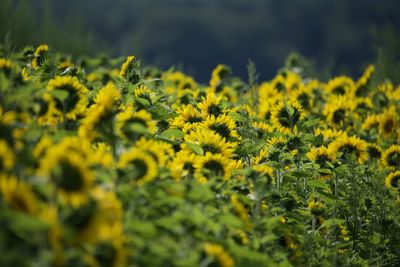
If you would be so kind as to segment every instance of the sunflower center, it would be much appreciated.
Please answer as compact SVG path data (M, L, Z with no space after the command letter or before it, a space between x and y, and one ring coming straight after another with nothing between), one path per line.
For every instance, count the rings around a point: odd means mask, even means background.
M309 96L305 93L303 93L299 95L297 99L302 106L306 109L308 109L310 106Z
M337 109L339 110L334 111L333 116L333 121L335 124L339 124L344 121L345 117L345 110L341 109Z
M140 159L135 159L131 162L135 169L134 179L140 179L144 177L148 172L148 167L145 161L144 161Z
M194 123L198 123L203 121L203 118L199 117L194 115L195 116L189 116L187 120L187 123L193 124Z
M12 199L10 204L12 208L13 208L20 211L29 212L29 205L23 195L22 195L17 192L12 195Z
M394 125L394 121L391 119L387 120L384 124L384 127L383 128L385 133L391 133L393 131Z
M367 151L371 158L379 158L381 157L381 153L377 148L373 147L372 148L371 146L367 148Z
M400 175L398 175L394 176L391 180L390 183L392 187L397 188L400 186Z
M324 154L319 154L321 155L318 155L315 161L320 167L324 168L328 167L327 166L326 162L330 160L328 156Z
M74 192L82 190L84 186L84 179L83 175L80 170L73 166L67 161L61 161L59 164L59 175L57 175L56 180L55 182L58 187L61 188L67 192Z
M223 137L227 138L227 140L230 136L230 131L227 125L226 125L222 123L217 123L210 126L210 129L213 130Z
M183 169L187 171L191 174L193 174L195 169L194 168L193 164L190 162L185 162L183 168Z
M81 208L75 209L66 217L65 222L66 225L71 227L75 230L78 231L83 229L87 227L90 223L97 209L96 203L94 201L90 201L88 205L83 206L79 207Z
M344 95L346 93L345 89L343 85L339 85L341 86L338 86L332 90L332 94L333 93L337 95Z
M222 110L221 109L218 105L214 104L211 104L208 108L207 110L209 114L216 116L218 116L222 114Z
M204 168L211 171L211 172L217 176L223 176L225 172L223 165L218 161L214 160L209 160L211 161L207 161L203 166L203 168Z
M205 144L201 146L203 147L201 148L205 151L203 152L211 152L212 154L219 153L221 152L219 148L211 144Z
M116 260L117 251L111 242L102 242L96 246L95 252L95 256L101 267L113 266L114 264L115 258Z
M395 151L395 152L390 153L387 158L388 158L388 162L387 160L389 166L392 167L400 166L400 152Z

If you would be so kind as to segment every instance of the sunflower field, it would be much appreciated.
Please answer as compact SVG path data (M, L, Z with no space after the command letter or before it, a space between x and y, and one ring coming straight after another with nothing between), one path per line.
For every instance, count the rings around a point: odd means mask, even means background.
M73 59L42 44L38 48L28 47L16 52L1 46L0 54L0 266L222 266L400 266L400 146L399 142L400 86L391 83L371 64L357 80L343 75L323 81L308 76L301 67L289 63L270 81L258 82L256 68L249 63L249 81L234 77L229 66L219 65L211 72L209 84L199 84L191 77L173 68L165 71L150 67L142 67L139 60L133 56L122 59L110 59L106 57Z

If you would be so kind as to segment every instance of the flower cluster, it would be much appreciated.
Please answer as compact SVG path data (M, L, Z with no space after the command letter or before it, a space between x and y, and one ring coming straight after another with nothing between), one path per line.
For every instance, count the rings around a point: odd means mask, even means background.
M172 69L164 71L154 68L143 68L135 56L115 60L87 58L74 62L69 56L54 53L46 44L35 49L27 46L22 52L5 53L0 60L0 220L2 224L0 246L11 253L0 258L0 265L9 266L276 266L358 265L367 264L394 265L399 262L400 198L400 87L375 76L375 66L368 66L362 76L356 79L342 75L325 81L303 76L300 68L285 68L270 81L250 85L233 75L229 67L220 65L212 72L209 84L199 84L190 76Z

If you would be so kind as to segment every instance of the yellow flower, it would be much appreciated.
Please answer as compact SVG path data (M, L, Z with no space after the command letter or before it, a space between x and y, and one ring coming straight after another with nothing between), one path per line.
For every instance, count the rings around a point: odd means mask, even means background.
M400 193L400 171L395 171L397 172L392 172L386 177L385 182L386 187L390 189L395 189L399 191Z
M281 101L276 104L271 113L271 120L273 127L282 133L290 133L297 132L297 123L302 119L304 115L303 110L300 104L296 101L288 102Z
M15 155L13 151L9 146L5 140L0 139L0 170L2 171L4 170L8 171L12 169L14 167L15 163Z
M225 181L230 179L234 165L234 162L220 154L213 154L208 152L203 156L198 156L194 166L195 168L195 176L196 180L200 183L205 183L212 177L218 176L223 178Z
M48 45L44 44L45 45L41 45L38 47L37 48L34 53L34 57L31 63L33 69L35 70L39 68L42 65L45 53L49 50L49 49Z
M14 66L14 63L13 62L9 60L4 58L0 58L0 70L4 71L6 73L4 74L9 74Z
M309 200L308 207L309 209L312 214L317 216L321 215L324 211L325 206L324 205L322 202L315 198L310 201Z
M232 138L238 138L240 137L236 131L236 124L234 120L227 115L225 114L224 114L217 117L213 116L213 115L208 117L205 121L200 124L199 127L204 127L209 129L215 132L227 140L231 139Z
M179 108L176 112L178 116L170 120L170 123L172 127L183 129L183 130L188 132L193 129L194 129L202 122L206 119L206 114L199 111L193 106L189 104L190 105L185 105Z
M223 247L217 244L207 243L205 244L204 245L204 250L208 256L212 257L216 259L220 267L230 267L234 266L234 261L232 257L227 253Z
M345 124L351 122L352 117L355 107L355 103L351 101L345 96L335 96L330 98L323 111L323 113L332 127L339 128L343 127Z
M360 77L355 86L355 95L358 96L366 96L368 93L368 89L372 74L374 73L375 69L376 68L372 65L369 65L362 76Z
M196 162L197 156L196 154L186 150L182 150L177 153L168 166L168 167L171 172L172 177L177 180L179 180L184 177L190 176L194 176L194 166Z
M219 116L223 114L223 113L227 111L221 107L222 96L217 95L213 93L208 93L197 106L201 111L209 116L213 115L215 116Z
M374 128L378 128L378 127L380 124L381 119L381 115L373 114L371 114L365 119L361 127L362 129L366 130L370 130Z
M325 85L324 90L330 94L337 95L345 95L352 94L354 89L354 82L351 78L344 76L340 76L332 79Z
M137 183L138 185L142 185L155 179L158 173L158 169L156 161L146 152L136 148L132 148L121 155L118 163L118 168L128 173L131 183Z
M54 108L53 112L58 115L65 113L66 118L74 120L80 115L84 114L88 102L87 95L89 91L84 85L82 85L76 77L68 76L58 76L53 79L49 80L47 87L47 94L50 95L52 102L54 102ZM62 101L54 97L51 93L55 90L64 91L69 95Z
M126 60L122 65L121 67L120 74L119 72L120 77L125 78L129 69L132 65L133 60L134 62L135 57L133 56L128 56Z
M379 130L381 134L385 137L388 137L394 133L395 133L398 127L398 121L397 114L396 110L394 106L389 107L391 108L386 109L384 113L380 115L380 121Z
M165 142L152 139L147 139L143 137L135 143L135 147L149 154L156 162L158 166L165 166L168 160L174 156L174 151L171 144Z
M55 185L60 195L61 200L69 204L74 207L77 207L87 203L87 194L93 184L95 178L93 173L89 168L85 159L81 154L71 149L67 149L61 145L57 145L48 150L46 154L40 162L39 171L40 174L50 179Z
M217 88L221 83L224 78L230 74L230 70L229 67L225 66L226 65L219 64L212 72L210 83L210 86L213 88Z
M351 136L343 135L331 143L328 147L329 150L337 156L341 152L340 160L349 159L348 156L352 155L352 154L356 156L357 162L361 164L365 162L368 158L367 147L367 142L355 136Z
M152 134L155 134L157 130L156 122L152 119L152 115L148 112L146 110L142 109L138 111L134 111L133 105L128 105L130 106L125 107L121 112L117 114L116 119L117 132L118 134L127 138L130 138L130 134L136 133L134 129L131 128L132 124L137 124L143 127L147 131Z
M237 145L237 143L227 142L225 138L222 137L218 134L206 128L197 128L197 130L191 132L183 138L186 142L195 144L201 147L206 154L208 152L214 154L221 154L227 157L232 157L234 149ZM182 149L189 149L188 145L185 142L181 144Z
M336 155L334 151L333 152L331 148L324 147L326 146L323 146L319 147L313 147L307 154L308 158L316 163L323 169L329 168L330 167L327 165L327 161L331 163L336 160ZM329 179L332 175L324 175L320 178L326 179Z
M400 167L400 145L393 145L391 146L383 152L381 160L383 165L384 166L390 169L399 169Z
M38 211L38 202L36 197L34 194L30 185L20 180L13 176L0 175L0 192L3 199L9 206L15 210L33 215Z

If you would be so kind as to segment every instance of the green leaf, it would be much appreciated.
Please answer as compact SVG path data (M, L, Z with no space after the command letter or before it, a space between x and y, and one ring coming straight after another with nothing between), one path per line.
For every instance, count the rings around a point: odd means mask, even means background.
M308 180L307 183L308 186L314 188L330 189L329 188L329 187L325 182L318 180Z
M340 225L341 225L346 221L343 219L332 218L332 219L325 220L319 228L320 229L326 227L326 228L330 228L331 226Z
M144 98L138 97L137 98L136 96L135 101L146 107L150 106L151 105L150 101Z
M169 129L165 131L163 131L160 135L160 137L170 139L177 138L181 138L185 135L184 134L181 130L177 129Z
M51 94L56 98L62 102L66 99L68 98L69 94L67 91L58 89L55 89L51 91Z
M219 223L224 224L224 225L236 228L240 228L243 227L243 223L239 218L235 216L230 214L225 214L227 215L220 215L218 219Z
M188 142L185 143L189 146L187 147L191 148L196 154L200 155L204 155L204 151L202 147L196 144Z
M240 122L245 122L246 120L243 116L236 112L230 112L229 115L233 120Z
M380 234L375 232L372 236L370 242L375 245L378 245L381 241L381 236Z

